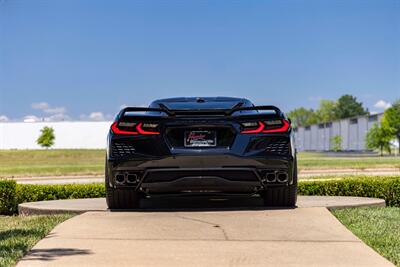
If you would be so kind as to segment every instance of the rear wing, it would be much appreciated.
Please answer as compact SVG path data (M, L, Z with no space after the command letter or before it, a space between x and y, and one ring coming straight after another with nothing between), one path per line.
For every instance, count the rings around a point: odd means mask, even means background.
M169 109L164 105L160 103L160 108L140 107L127 107L121 110L117 116L117 120L121 120L122 118L127 117L138 119L164 119L180 117L191 117L204 116L232 118L252 118L256 119L261 117L278 118L286 119L285 115L278 107L270 105L261 106L243 107L234 107L231 109L193 109L175 110ZM263 111L271 111L272 113L261 112ZM134 113L130 115L127 113Z

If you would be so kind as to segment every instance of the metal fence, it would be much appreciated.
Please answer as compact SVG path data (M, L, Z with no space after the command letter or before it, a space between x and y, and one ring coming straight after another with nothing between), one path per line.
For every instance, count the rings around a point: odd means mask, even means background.
M365 143L365 138L368 131L373 125L381 120L383 113L371 115L355 117L341 120L307 126L305 127L298 127L295 131L295 138L296 146L298 151L327 151L332 150L333 145L332 142L332 137L337 136L341 136L342 142L342 150L347 151L359 151L366 150Z

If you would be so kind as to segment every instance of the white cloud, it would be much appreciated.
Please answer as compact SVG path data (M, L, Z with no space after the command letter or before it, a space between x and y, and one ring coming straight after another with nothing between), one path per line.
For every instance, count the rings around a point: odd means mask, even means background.
M98 112L92 112L88 115L86 114L82 114L78 117L80 117L80 120L101 121L106 121L114 119L112 118L114 117L110 114L103 114L102 112L96 111Z
M100 121L105 120L104 114L101 112L91 112L88 117L89 117L89 119L96 121Z
M62 114L66 113L66 108L64 107L55 107L53 108L49 108L42 110L46 113L51 114Z
M376 108L382 109L386 109L390 107L391 107L391 103L387 102L383 100L380 100L378 101L374 104L375 109Z
M8 117L4 115L0 115L0 122L8 122L9 120L9 118Z
M38 116L33 115L28 115L24 117L23 120L23 121L28 123L32 122L36 122L40 121L40 118L36 117Z
M64 107L54 107L50 106L47 102L39 102L37 103L32 103L32 105L31 105L33 109L41 110L42 111L49 114L62 114L66 113L66 108Z
M62 121L71 120L71 119L68 115L61 113L57 113L59 114L50 115L52 116L46 117L45 116L44 121Z
M31 106L34 110L35 109L41 110L48 109L50 107L48 103L46 102L39 102L37 103L32 103Z

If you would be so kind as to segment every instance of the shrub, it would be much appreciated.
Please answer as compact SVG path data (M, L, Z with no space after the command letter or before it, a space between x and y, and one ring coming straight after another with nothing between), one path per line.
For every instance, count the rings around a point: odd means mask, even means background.
M46 126L41 129L41 134L38 138L36 143L43 147L48 148L54 145L55 136L54 133L54 129Z
M341 151L342 149L342 137L340 135L336 135L334 136L330 139L331 145L331 149L335 152Z
M300 181L298 190L300 195L346 196L372 197L385 199L387 205L400 207L400 175L393 177L367 177L347 178L340 180ZM17 212L18 203L61 199L92 198L105 197L105 189L104 184L78 184L56 185L36 185L16 184L16 182L11 180L0 180L0 214L12 214Z
M0 180L0 214L4 214L7 215L12 214L16 212L16 206L17 206L15 197L16 195L16 182L12 180Z
M10 180L0 180L0 214L15 214L18 210L18 204L25 202L31 202L49 200L65 199L88 198L94 198L105 197L105 188L103 184L77 184L55 185L38 185L18 184L14 181Z
M47 200L68 199L87 198L94 198L105 197L105 189L103 184L77 184L55 185L38 185L22 184L18 184L16 190L16 196L17 203L30 202L40 201Z
M400 207L400 175L395 177L365 177L349 178L340 180L312 181L308 181L300 182L299 185L298 191L300 195L314 195L337 196L347 196L370 197L385 199L387 206L393 206Z

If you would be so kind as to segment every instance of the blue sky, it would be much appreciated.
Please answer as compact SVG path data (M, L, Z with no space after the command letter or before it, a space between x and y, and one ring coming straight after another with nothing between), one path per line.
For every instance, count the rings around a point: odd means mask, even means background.
M400 96L400 0L292 1L281 0L273 1L83 1L74 0L44 1L9 1L0 2L0 120L20 120L27 116L52 119L100 119L112 117L123 105L144 105L156 98L179 96L233 96L248 97L258 104L275 104L287 111L300 106L315 108L320 98L333 99L347 93L355 95L372 111L382 111L384 106Z

